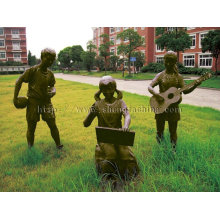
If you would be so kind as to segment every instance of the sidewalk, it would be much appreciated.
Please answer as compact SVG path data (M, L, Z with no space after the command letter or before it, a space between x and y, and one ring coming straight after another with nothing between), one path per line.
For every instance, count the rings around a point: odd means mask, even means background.
M185 95L183 95L183 99L182 103L187 104L198 106L207 107L211 107L215 109L220 110L220 91L209 89L204 89L196 88L192 93ZM117 88L120 90L138 94L141 95L152 96L148 91L148 87L151 82L151 80L134 81L120 80L116 80L117 84ZM58 73L59 74L55 74L55 78L60 78L66 80L89 84L93 85L98 86L99 84L100 77L92 77L88 76L74 75ZM156 90L158 91L158 89L156 86Z

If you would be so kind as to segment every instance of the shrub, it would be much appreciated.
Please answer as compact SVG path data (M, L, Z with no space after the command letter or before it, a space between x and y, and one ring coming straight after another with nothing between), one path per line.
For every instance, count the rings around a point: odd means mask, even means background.
M160 63L150 63L146 66L142 67L141 71L144 72L151 72L158 73L164 70L165 68L164 64Z

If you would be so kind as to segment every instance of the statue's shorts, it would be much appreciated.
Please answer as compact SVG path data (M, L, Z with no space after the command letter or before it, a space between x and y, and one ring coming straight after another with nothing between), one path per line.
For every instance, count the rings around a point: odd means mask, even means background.
M50 119L55 119L55 109L54 109L52 104L50 100L48 101L43 101L36 99L32 98L28 98L28 103L26 111L26 117L27 121L33 121L37 122L40 121L40 115L42 116L42 120L46 121Z

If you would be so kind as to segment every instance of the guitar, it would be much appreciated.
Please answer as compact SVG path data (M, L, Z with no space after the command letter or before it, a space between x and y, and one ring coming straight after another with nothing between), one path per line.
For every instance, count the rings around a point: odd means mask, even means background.
M181 96L181 93L187 89L195 85L196 83L204 81L212 77L212 75L211 73L207 73L203 75L198 79L180 89L178 89L174 87L169 88L168 90L159 94L165 99L162 101L158 101L156 97L154 96L153 95L150 99L150 105L155 114L160 114L164 112L171 104L176 103L180 100Z

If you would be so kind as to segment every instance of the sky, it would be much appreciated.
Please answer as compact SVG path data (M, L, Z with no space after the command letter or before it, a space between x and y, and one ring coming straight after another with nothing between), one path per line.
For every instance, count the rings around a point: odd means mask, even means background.
M199 10L198 14L198 19L191 19L196 17L194 13L192 18L185 15L181 18L181 11L170 8L166 9L164 8L170 5L176 5L176 1L170 0L160 2L156 1L144 5L143 1L135 0L137 1L114 0L108 1L95 0L87 1L83 0L77 1L64 0L60 1L56 0L51 1L47 0L39 0L35 1L27 0L14 0L8 1L4 0L1 2L0 21L0 27L26 27L27 41L27 49L30 50L33 55L40 57L40 52L43 48L48 47L55 49L57 53L65 47L75 45L81 45L85 51L86 47L86 43L93 38L92 27L101 27L118 26L124 27L129 26L133 27L148 26L198 26L198 21L202 21L204 25L210 26L209 20L207 20L207 14L203 19ZM185 11L189 10L188 3L193 8L193 2L189 0L185 0L181 10ZM215 14L216 8L212 8L212 14ZM161 7L157 7L159 3ZM141 4L141 8L137 6ZM205 10L208 6L204 6Z

